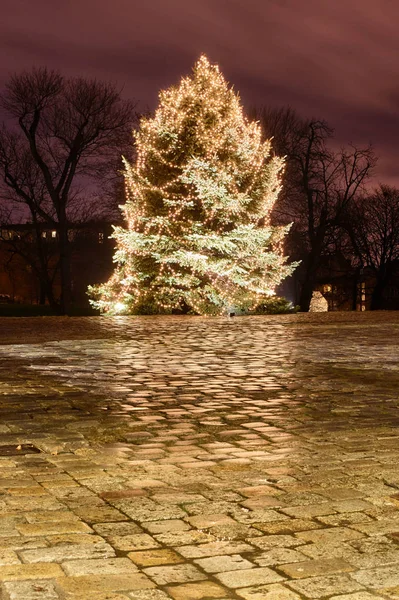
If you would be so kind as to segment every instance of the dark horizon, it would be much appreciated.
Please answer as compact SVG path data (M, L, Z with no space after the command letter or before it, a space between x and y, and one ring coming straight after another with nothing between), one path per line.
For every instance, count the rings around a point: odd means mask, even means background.
M0 26L0 87L4 85L10 73L43 65L59 70L67 76L86 76L113 81L124 87L124 96L138 100L141 109L156 107L159 90L177 82L190 71L200 54L205 53L211 61L219 64L226 78L240 94L245 108L289 105L305 117L324 118L335 131L337 147L351 143L359 145L373 144L379 159L375 180L399 186L396 158L399 129L397 110L399 85L394 78L399 70L398 61L399 40L396 29L399 12L399 5L392 0L381 0L377 5L370 1L349 0L337 7L327 0L308 0L300 5L294 0L200 0L189 4L183 0L153 0L149 4L136 7L126 0L116 0L111 4L102 0L76 0L60 6L45 0L37 0L34 5L26 0L3 0L2 22Z

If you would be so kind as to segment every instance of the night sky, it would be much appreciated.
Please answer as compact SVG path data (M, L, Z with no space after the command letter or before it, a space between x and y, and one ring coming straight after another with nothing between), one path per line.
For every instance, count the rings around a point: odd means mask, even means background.
M2 0L0 26L0 85L4 83L10 72L41 65L59 69L66 75L92 76L113 81L124 87L124 95L138 100L141 108L156 108L158 90L177 82L190 68L201 53L206 53L211 61L219 63L226 77L240 93L246 107L266 105L278 106L289 104L303 115L325 118L336 131L337 143L373 144L380 158L377 173L378 180L399 185L399 171L395 162L399 140L399 0L88 0Z

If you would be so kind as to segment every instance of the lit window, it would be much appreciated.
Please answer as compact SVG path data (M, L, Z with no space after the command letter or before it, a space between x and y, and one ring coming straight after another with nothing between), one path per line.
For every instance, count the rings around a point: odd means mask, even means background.
M328 293L332 291L332 288L330 284L327 284L323 286L323 291L324 293Z
M51 232L52 238L56 238L57 236L57 232L58 231L54 230Z
M42 231L42 238L45 239L46 239L47 235L47 232L46 231Z

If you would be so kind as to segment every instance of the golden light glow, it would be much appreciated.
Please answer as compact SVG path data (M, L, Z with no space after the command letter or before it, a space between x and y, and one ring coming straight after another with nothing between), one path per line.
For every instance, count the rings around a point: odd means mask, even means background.
M280 191L284 160L271 155L271 142L263 140L260 125L245 118L238 94L229 87L218 68L203 55L194 67L192 75L181 80L180 84L160 93L160 103L154 117L142 119L139 131L135 134L136 160L132 166L125 160L126 204L122 207L128 228L116 227L113 235L117 242L116 269L108 283L91 290L95 305L105 312L134 312L146 311L163 312L187 308L201 314L222 314L228 305L252 308L274 293L275 286L294 269L285 263L281 244L289 228L270 227L270 213Z

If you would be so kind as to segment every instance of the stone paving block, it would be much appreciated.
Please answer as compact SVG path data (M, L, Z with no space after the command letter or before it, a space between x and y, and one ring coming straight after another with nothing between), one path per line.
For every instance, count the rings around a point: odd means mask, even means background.
M394 540L389 536L380 535L382 536L375 536L367 538L363 538L358 540L350 541L350 545L356 550L362 553L369 554L383 553L397 550L398 547Z
M211 534L217 539L250 541L251 538L263 536L261 532L251 524L239 523L235 521L230 524L217 525L213 527L208 530L210 534Z
M385 600L385 596L376 595L369 592L364 591L364 592L360 591L362 592L356 592L352 594L347 594L335 596L331 596L329 600Z
M175 547L206 543L215 541L215 536L210 533L196 530L186 531L171 532L160 534L154 534L154 538L161 544L166 546Z
M113 490L105 491L100 493L100 497L110 501L115 500L119 500L127 498L138 497L146 496L146 491L139 489L126 489L124 490Z
M60 597L57 592L53 583L46 580L37 580L35 581L10 581L3 584L10 600L58 600Z
M253 558L254 562L259 566L270 566L281 565L286 563L301 562L306 558L304 554L300 551L288 548L275 548L267 552L261 553L257 555Z
M35 480L43 484L46 482L65 481L69 481L73 484L73 479L67 474L55 468L52 469L47 465L44 473L35 474Z
M45 496L43 497L34 498L28 497L30 498L11 497L7 498L6 503L9 508L23 512L29 512L39 510L56 511L65 509L65 505L55 499Z
M103 541L93 544L73 544L57 545L53 547L47 547L21 551L20 555L24 562L31 563L45 563L60 562L77 559L90 559L115 557L115 550L108 544Z
M122 593L118 592L94 592L90 591L90 600L130 600L130 597L127 592ZM80 593L76 594L68 593L65 598L68 600L82 600L82 597Z
M217 525L233 524L234 520L227 515L223 514L219 514L211 515L207 514L206 516L196 516L187 518L187 521L194 527L201 529L205 529L213 527Z
M303 519L307 519L323 515L330 515L335 513L336 511L331 504L327 503L321 503L321 504L302 506L282 507L280 511L290 516Z
M394 533L398 531L399 527L398 523L394 522L391 520L381 520L377 521L374 521L370 523L363 523L353 524L352 528L363 534L370 536L379 536L383 534L389 534Z
M287 519L283 521L271 522L264 522L254 523L254 526L261 531L270 535L277 534L288 534L300 532L306 532L311 530L320 529L322 525L312 520L300 519Z
M74 595L83 598L91 599L96 594L103 594L106 592L119 592L135 590L135 589L142 590L156 588L155 584L142 573L134 573L130 575L114 575L110 574L104 575L86 575L62 577L57 578L57 584L66 596Z
M143 569L143 572L160 585L165 585L175 583L184 583L192 581L200 581L206 579L206 576L195 567L189 564L177 564L179 565L151 567Z
M258 508L248 511L244 510L240 511L234 511L234 516L235 520L241 523L248 524L260 523L263 525L264 523L277 522L281 523L284 520L288 521L290 520L288 516L277 511L272 509L263 509Z
M70 489L79 488L78 483L74 481L68 474L65 478L59 479L61 478L46 480L41 482L42 486L47 490L57 493L58 489L66 488Z
M397 564L391 566L387 566L357 571L352 576L356 581L365 586L374 589L380 589L399 586L399 568Z
M16 553L12 550L4 549L0 548L0 566L4 565L8 565L17 564L21 563Z
M139 526L132 522L126 520L122 522L100 523L93 525L93 529L101 536L107 537L111 535L116 536L120 536L136 534L144 533L142 529Z
M46 538L42 538L36 537L31 538L18 535L19 536L7 537L0 538L1 550L12 550L16 552L21 550L30 549L41 548L49 546L49 542Z
M212 518L216 516L226 517L230 513L234 511L237 507L236 503L223 500L218 500L220 501L194 503L186 504L185 509L191 517L198 516L205 518L206 515Z
M133 505L129 504L125 501L121 501L116 507L129 516L132 520L140 522L145 521L154 521L174 519L178 519L186 517L187 513L177 506L171 505L166 506L153 503L154 506L148 506Z
M355 570L353 566L341 559L322 559L320 560L316 560L292 563L293 564L284 564L279 566L279 570L289 577L294 579L311 577L336 573L343 573Z
M88 525L79 521L73 521L69 522L45 522L21 524L17 525L17 528L20 533L27 536L42 536L55 535L65 533L85 533L93 531Z
M285 534L281 534L273 535L273 534L255 538L251 540L251 544L256 547L262 550L269 550L273 549L277 547L282 548L288 548L300 546L306 543L302 540L297 538L292 535Z
M392 494L393 488L388 485L385 485L383 482L379 481L377 477L372 477L373 480L370 486L370 481L360 482L357 486L360 491L364 492L364 496L370 501L378 500L379 497L388 497ZM375 466L375 469L378 469L378 462Z
M311 531L302 531L295 534L298 538L307 542L320 543L328 543L335 544L349 540L355 540L361 538L362 534L355 530L343 527L335 527L331 528L328 528Z
M389 501L384 502L384 498L380 498L376 504L370 509L366 511L368 515L379 521L393 521L399 525L399 512L398 508L391 505Z
M285 506L285 503L281 496L263 495L265 496L258 496L250 497L246 500L240 503L242 506L249 509L254 510L261 508L281 507Z
M335 510L340 513L347 513L361 511L366 511L374 508L373 504L362 499L349 499L347 500L343 500L339 502L333 502L333 506Z
M176 564L185 562L181 556L172 550L168 549L150 550L132 552L128 553L129 559L135 564L141 567L157 566L167 564Z
M277 584L263 585L253 587L243 588L236 590L238 597L247 600L300 600L300 596L291 590L290 590L282 584L276 583Z
M167 591L174 600L202 600L221 599L225 598L226 593L226 589L211 581L203 581L205 582L191 583L171 587L167 587Z
M215 556L208 558L197 559L193 561L196 564L202 569L208 573L217 573L236 570L249 569L256 566L238 554L232 554L234 555L220 556Z
M207 498L202 495L193 493L175 492L173 493L167 492L163 493L158 493L153 495L152 499L162 504L189 504L201 502L206 502Z
M18 474L17 474L15 479L12 479L0 478L0 488L3 488L8 489L12 487L24 487L28 486L32 484L34 480L30 478L23 479L18 478Z
M64 511L59 510L55 511L40 511L28 512L24 513L24 517L29 523L54 522L63 522L80 521L79 517L70 511Z
M238 488L237 492L243 496L253 498L272 495L270 496L282 494L282 491L275 487L271 485L253 485L255 486L250 486Z
M353 548L350 544L350 542L325 543L312 543L301 546L298 549L301 553L310 559L317 560L322 560L336 558L342 559L355 566L355 561L356 557L360 556L360 553Z
M87 507L75 508L74 512L84 521L91 524L96 523L101 523L107 521L126 521L126 516L119 511L114 508L108 506L106 507Z
M340 487L338 488L327 488L323 491L323 495L332 500L343 501L355 499L360 499L367 495L354 488L350 488Z
M141 526L146 529L153 534L157 533L157 534L161 533L179 531L186 531L190 529L190 525L182 520L175 519L171 520L157 521L142 522Z
M202 461L198 460L198 461L185 462L180 464L181 467L185 469L208 469L208 468L216 466L217 463L214 461Z
M56 564L20 564L22 565L2 566L0 568L0 581L5 581L45 579L52 579L63 575L63 573L60 566Z
M234 589L248 587L252 586L278 582L283 580L283 577L267 567L261 567L239 571L233 571L221 573L216 575L216 578L220 580L222 584L229 588Z
M105 544L104 538L91 532L91 534L68 534L52 535L45 538L47 544L45 545L52 547L66 545L86 545L90 546L99 545ZM36 538L30 538L34 540Z
M300 490L296 491L289 491L284 494L283 498L287 505L296 507L300 506L319 505L323 503L329 503L324 497L317 493L312 492L307 485L305 488L305 491L303 491L303 486L296 486L296 488L300 487ZM291 486L291 490L292 488L295 486Z
M320 516L316 518L319 522L329 526L351 526L352 524L363 523L370 523L374 520L363 512L352 512L350 513L340 513L328 516Z
M399 549L394 549L392 550L362 554L356 553L350 560L353 565L360 569L366 569L393 564L398 565L399 569Z
M129 484L133 488L155 488L164 487L164 482L159 480L151 479L138 479L136 480L129 480ZM143 449L143 453L147 456L149 455L148 451Z
M44 496L48 495L48 492L40 486L25 486L23 487L13 487L8 489L7 492L12 495L23 496L29 496L27 497L36 496Z
M216 541L210 543L178 547L177 552L187 558L200 558L236 554L246 552L253 552L254 548L250 545L246 543L237 541Z
M118 550L125 551L131 551L149 549L156 548L160 546L160 545L154 538L147 534L134 534L130 535L124 535L108 536L107 539L111 546Z
M170 600L171 596L163 591L155 589L149 590L139 590L128 593L128 598L135 600Z
M13 527L3 527L5 528L1 528L0 535L0 543L2 540L1 538L9 538L20 535L19 531Z
M293 581L287 581L286 584L289 589L292 589L307 598L319 600L322 597L331 595L346 594L357 591L364 590L364 586L359 583L348 576L339 574L319 577L312 577L305 579L300 579Z
M377 591L382 594L383 594L382 598L388 598L394 600L398 600L399 596L399 586L395 586L395 587L384 588ZM377 596L378 598L381 596Z
M98 574L103 575L107 574L118 575L122 574L127 575L138 571L137 567L127 558L110 558L106 559L88 559L68 561L61 564L62 568L68 576L91 575L91 574L98 575Z

